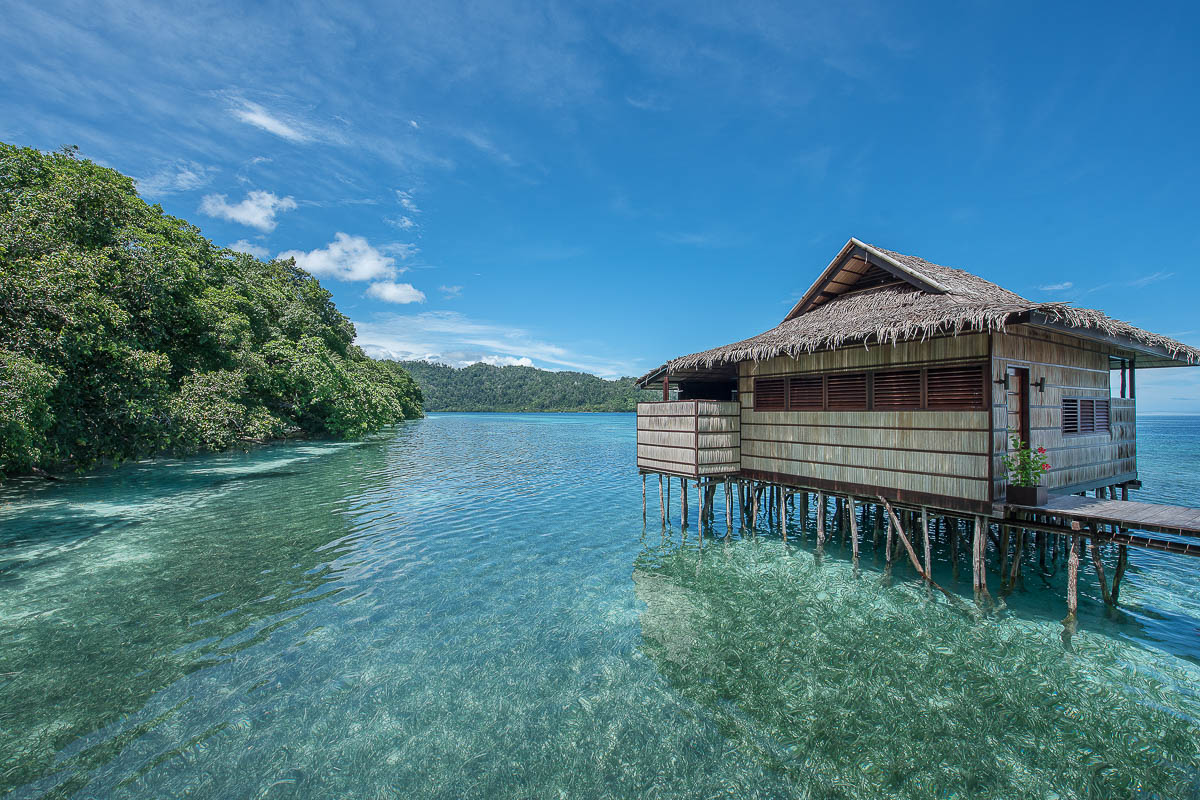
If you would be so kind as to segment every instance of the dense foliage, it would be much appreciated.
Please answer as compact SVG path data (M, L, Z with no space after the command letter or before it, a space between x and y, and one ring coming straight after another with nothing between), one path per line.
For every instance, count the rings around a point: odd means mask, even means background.
M224 449L239 442L299 433L353 437L395 421L420 415L421 392L397 364L370 360L352 343L356 332L317 281L289 260L268 262L212 245L195 227L141 201L130 178L66 152L49 154L0 143L0 475L62 465L86 467L103 460L119 461L165 451L181 453Z
M639 400L655 399L655 393L635 389L632 377L607 380L586 373L549 371L525 366L496 366L480 363L463 368L458 368L422 361L399 362L417 381L425 399L425 409L429 411L600 411L614 412L634 411Z

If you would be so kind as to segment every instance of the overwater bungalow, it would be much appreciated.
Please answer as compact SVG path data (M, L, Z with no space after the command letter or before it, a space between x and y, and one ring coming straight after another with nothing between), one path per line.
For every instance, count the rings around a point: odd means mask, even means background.
M1013 432L1050 462L1041 482L1053 495L1036 519L1048 519L1053 504L1093 489L1099 499L1114 500L1138 485L1135 413L1137 371L1200 364L1200 350L1093 310L1058 302L1035 302L969 272L873 246L851 238L775 328L742 341L675 358L638 379L640 388L662 389L662 400L638 405L637 463L640 471L729 488L732 482L777 488L779 498L796 491L885 500L922 511L974 516L978 526L1032 510L1028 500L1013 501L1004 467ZM1116 520L1082 513L1054 518L1069 530L1081 520ZM1186 533L1197 521L1165 528Z

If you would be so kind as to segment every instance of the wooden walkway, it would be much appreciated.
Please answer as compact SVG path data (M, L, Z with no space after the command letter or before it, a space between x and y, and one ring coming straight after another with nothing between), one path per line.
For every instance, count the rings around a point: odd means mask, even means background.
M1144 536L1106 529L1112 526L1122 529L1131 529L1182 537L1200 537L1200 509L1188 507L1120 500L1114 500L1072 495L1051 495L1046 505L1037 507L1009 505L1005 509L1019 516L1032 515L1046 515L1063 519L1074 530L1088 529L1100 539L1126 544L1200 556L1200 544Z

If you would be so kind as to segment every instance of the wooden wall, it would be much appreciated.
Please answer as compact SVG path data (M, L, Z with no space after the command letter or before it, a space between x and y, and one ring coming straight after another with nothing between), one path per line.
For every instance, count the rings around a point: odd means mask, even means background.
M1046 378L1044 393L1032 388L1029 397L1031 446L1047 448L1046 460L1052 465L1042 484L1053 490L1099 483L1109 478L1133 478L1136 474L1134 401L1110 397L1109 354L1098 345L1067 335L1043 330L1027 325L1013 325L1004 332L993 334L992 355L993 397L994 498L1002 501L1006 486L1000 458L1007 449L1007 395L1002 382L1009 366L1029 368L1031 383ZM1064 396L1110 399L1110 432L1066 436L1062 432L1061 401Z
M639 469L695 477L737 473L740 468L740 426L739 407L737 403L699 400L639 403L637 407L637 461Z
M797 358L783 357L740 364L741 448L743 471L749 476L871 496L882 492L891 498L955 509L990 512L989 411L754 411L753 378L808 372L856 371L882 368L954 363L987 363L990 337L983 333L865 348L861 345L803 355Z

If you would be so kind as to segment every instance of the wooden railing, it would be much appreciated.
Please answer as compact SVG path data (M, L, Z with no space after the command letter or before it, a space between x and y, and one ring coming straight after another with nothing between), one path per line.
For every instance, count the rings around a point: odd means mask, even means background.
M740 403L698 400L639 403L637 409L637 466L641 471L664 473L696 478L732 474L740 471Z

